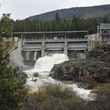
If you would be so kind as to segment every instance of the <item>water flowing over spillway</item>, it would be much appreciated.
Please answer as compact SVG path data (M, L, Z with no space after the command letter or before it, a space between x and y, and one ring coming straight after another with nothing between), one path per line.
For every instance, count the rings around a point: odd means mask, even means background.
M77 95L84 99L88 100L92 100L94 98L91 95L91 90L88 90L81 88L78 87L77 84L65 84L60 81L58 81L50 77L49 78L49 74L54 65L57 64L61 63L65 61L68 61L69 60L67 56L63 54L56 54L49 56L45 56L38 59L35 64L34 68L30 70L24 71L28 76L27 82L26 86L27 84L31 90L31 91L35 92L36 91L40 88L47 85L52 84L58 84L62 86L62 87L69 88L75 92L76 94ZM37 73L38 73L39 77L36 78L35 76L34 78L34 74Z
M17 67L22 68L20 69L25 69L30 68L26 65L24 65L23 60L21 53L21 47L22 49L21 44L21 40L18 41L18 37L15 42L17 46L17 48L11 53L10 54L10 58L9 56L10 62L11 64L16 66Z
M47 56L49 55L39 58L36 62L34 68L26 71L24 71L28 76L29 78L27 80L27 85L33 90L31 91L35 91L37 90L41 87L49 84L54 84L59 83L59 84L62 82L57 81L50 77L49 78L49 74L54 65L57 64L61 63L65 61L68 61L69 60L67 56L63 54L54 54L50 56ZM39 77L35 78L34 75L36 73L38 73ZM32 81L35 80L37 81Z
M61 63L65 61L68 61L69 60L67 56L63 54L54 54L50 56L45 56L38 59L35 64L34 68L28 71L27 72L31 74L36 73L37 72L40 76L44 76L49 75L50 72L54 65L57 64Z

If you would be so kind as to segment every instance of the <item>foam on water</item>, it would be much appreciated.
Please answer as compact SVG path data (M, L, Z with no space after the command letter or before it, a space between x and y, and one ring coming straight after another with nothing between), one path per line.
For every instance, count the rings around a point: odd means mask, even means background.
M21 44L21 40L18 41L18 38L16 38L15 42L17 46L17 47L14 51L10 53L10 55L9 59L11 64L16 66L17 67L21 68L22 69L30 68L26 65L24 65L23 60L23 58L21 54L21 48L22 50Z
M37 60L33 69L25 71L27 73L33 75L35 73L37 73L41 76L48 76L51 70L55 64L57 64L61 63L65 61L68 61L69 60L67 56L63 54L54 54L50 56L47 56L49 55L40 58Z
M26 72L29 78L27 80L27 85L30 87L31 91L35 92L36 91L40 88L47 85L52 84L60 84L62 87L69 88L75 92L76 94L77 95L84 99L88 100L92 100L94 98L90 96L91 92L91 90L87 90L83 88L79 88L77 84L65 84L60 81L58 81L50 77L49 78L49 74L54 65L57 64L61 63L65 61L68 61L69 60L67 56L63 54L56 54L49 56L45 56L40 58L37 60L33 69L25 71L25 74ZM39 75L39 77L35 78L34 76L33 78L34 73L38 73Z

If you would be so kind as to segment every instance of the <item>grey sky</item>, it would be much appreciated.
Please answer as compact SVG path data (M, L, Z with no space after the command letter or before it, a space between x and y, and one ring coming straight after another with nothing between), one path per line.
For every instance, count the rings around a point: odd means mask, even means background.
M42 13L58 9L65 8L75 7L84 6L90 6L97 5L106 4L110 4L110 0L0 0L0 16L3 13L11 13L12 18L17 19L22 19L26 17Z

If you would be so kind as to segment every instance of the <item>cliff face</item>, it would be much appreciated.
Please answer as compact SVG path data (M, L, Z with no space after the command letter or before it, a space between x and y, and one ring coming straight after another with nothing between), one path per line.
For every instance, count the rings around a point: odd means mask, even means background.
M74 17L72 16L83 18L93 18L100 17L109 16L110 18L110 5L102 5L100 6L86 7L80 7L65 9L58 10L50 12L45 13L43 14L37 15L30 17L29 17L25 19L32 20L47 21L51 21L56 19L56 13L58 14L61 20L66 19L71 19Z

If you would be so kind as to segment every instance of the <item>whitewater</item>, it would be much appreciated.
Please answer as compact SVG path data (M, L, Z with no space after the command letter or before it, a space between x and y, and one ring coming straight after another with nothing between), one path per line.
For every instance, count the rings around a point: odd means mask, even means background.
M64 54L61 54L57 53L59 54L47 55L42 57L37 60L33 68L28 70L29 67L26 65L24 65L23 60L21 53L21 41L19 40L18 44L18 48L11 53L10 56L10 63L13 65L17 66L17 67L25 69L26 71L23 70L27 75L28 76L26 84L26 87L30 87L29 88L31 92L35 92L39 90L39 89L48 85L56 84L62 86L64 88L68 88L75 92L76 94L77 95L81 97L82 99L87 100L94 100L94 94L91 93L91 90L88 90L83 88L79 88L78 85L73 83L74 84L64 84L63 82L59 81L56 80L51 77L49 77L50 72L54 65L57 64L62 63L69 60L68 56ZM38 77L34 77L35 72L36 73L38 74Z
M49 77L50 72L54 65L57 64L64 62L69 60L68 56L64 54L55 54L51 55L49 57L49 55L42 57L37 60L33 69L28 70L24 71L27 75L28 76L26 85L29 87L31 92L35 92L39 90L39 89L48 85L52 85L53 84L62 86L64 88L68 88L75 92L78 97L79 95L82 99L87 100L93 100L94 98L92 92L91 94L91 90L88 90L83 88L79 88L77 84L64 84L63 82L59 81L56 80L51 77ZM38 77L34 77L35 72L36 73L38 74Z

